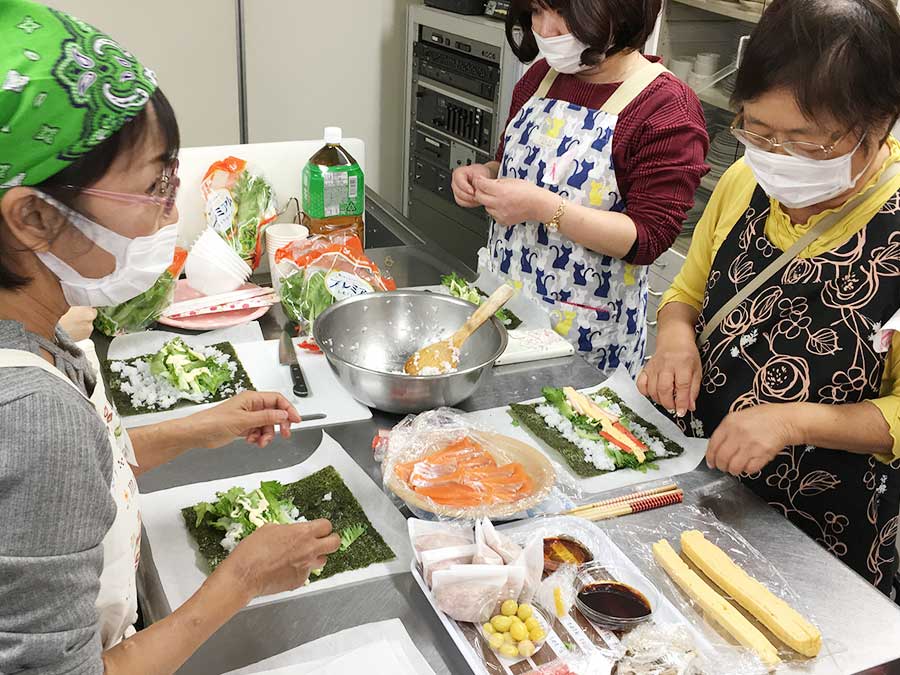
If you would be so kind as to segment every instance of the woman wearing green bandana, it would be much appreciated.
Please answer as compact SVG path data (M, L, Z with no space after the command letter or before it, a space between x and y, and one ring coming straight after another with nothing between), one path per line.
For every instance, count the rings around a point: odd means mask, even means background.
M125 432L104 393L90 342L74 344L57 323L70 307L118 304L147 290L171 260L175 241L178 131L174 116L152 73L112 39L77 19L27 0L1 0L0 5L0 429L0 673L76 674L174 672L206 639L254 597L299 587L340 544L327 521L262 527L241 542L190 600L167 618L136 634L132 626L137 617L135 571L139 557L140 519L134 474L152 469L192 447L218 448L238 437L263 448L280 432L286 438L299 414L281 395L252 392L186 419Z

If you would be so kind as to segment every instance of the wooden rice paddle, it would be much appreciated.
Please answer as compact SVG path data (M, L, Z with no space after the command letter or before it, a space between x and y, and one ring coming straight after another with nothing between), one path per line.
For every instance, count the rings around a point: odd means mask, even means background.
M450 373L458 369L460 352L465 342L473 334L502 307L511 299L515 291L511 286L504 284L493 293L469 318L464 325L448 338L420 349L407 360L404 367L405 374L413 376Z

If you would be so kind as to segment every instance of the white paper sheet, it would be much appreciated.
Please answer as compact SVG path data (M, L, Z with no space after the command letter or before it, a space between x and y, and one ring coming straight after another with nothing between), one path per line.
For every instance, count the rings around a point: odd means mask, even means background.
M117 337L112 340L109 347L107 358L111 360L133 358L156 352L167 342L176 337L180 337L190 346L199 347L226 342L234 344L253 342L261 342L264 338L259 322L254 321L234 327L193 335L182 335L165 331L146 331Z
M399 618L385 621L370 623L327 636L244 668L232 671L225 675L318 675L324 673L328 675L357 675L361 673L374 673L388 675L434 675L434 672L417 648ZM320 670L332 664L339 665L344 657L338 655L349 646L353 647L343 655L353 659L349 662L353 669L342 670Z
M620 396L628 407L640 416L657 427L662 434L683 448L685 452L678 457L658 461L659 470L649 470L645 473L629 469L623 469L592 478L580 478L569 469L568 465L562 457L532 435L523 427L514 425L506 407L471 413L466 416L478 425L521 440L539 448L560 465L577 482L585 497L609 490L621 488L652 480L680 475L696 468L705 457L708 440L686 437L673 422L657 410L651 402L641 395L627 371L620 367L613 375L601 384L584 391L591 392L607 386Z
M520 329L508 331L509 340L507 348L494 364L500 366L568 356L574 354L574 348L572 344L551 329L526 330Z
M321 445L305 462L285 469L189 485L141 495L142 518L162 587L172 611L180 606L198 589L208 576L208 568L184 523L180 510L202 501L214 501L216 492L238 486L255 490L263 480L275 480L285 483L294 482L330 465L337 470L366 513L373 525L397 556L395 560L340 574L296 590L253 600L249 606L261 605L378 577L407 571L413 556L408 540L406 521L391 501L334 439L324 433Z

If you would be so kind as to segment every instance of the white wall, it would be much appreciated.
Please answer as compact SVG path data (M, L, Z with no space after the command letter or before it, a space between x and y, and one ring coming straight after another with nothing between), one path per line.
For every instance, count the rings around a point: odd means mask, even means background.
M417 0L246 0L246 36L250 142L321 138L324 125L342 126L345 135L360 138L366 143L367 164L366 183L395 206L400 206L404 128L405 36L407 10Z
M75 15L107 32L141 60L144 65L156 71L161 87L172 102L178 116L184 146L219 145L239 142L235 3L231 0L156 0L152 3L116 0L43 0L52 6Z

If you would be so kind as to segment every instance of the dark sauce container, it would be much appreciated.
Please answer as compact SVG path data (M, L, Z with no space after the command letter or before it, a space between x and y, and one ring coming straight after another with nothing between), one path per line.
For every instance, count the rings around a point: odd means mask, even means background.
M583 615L598 625L615 630L626 630L650 619L658 603L659 595L654 586L630 573L597 562L580 566L576 579L576 606Z

